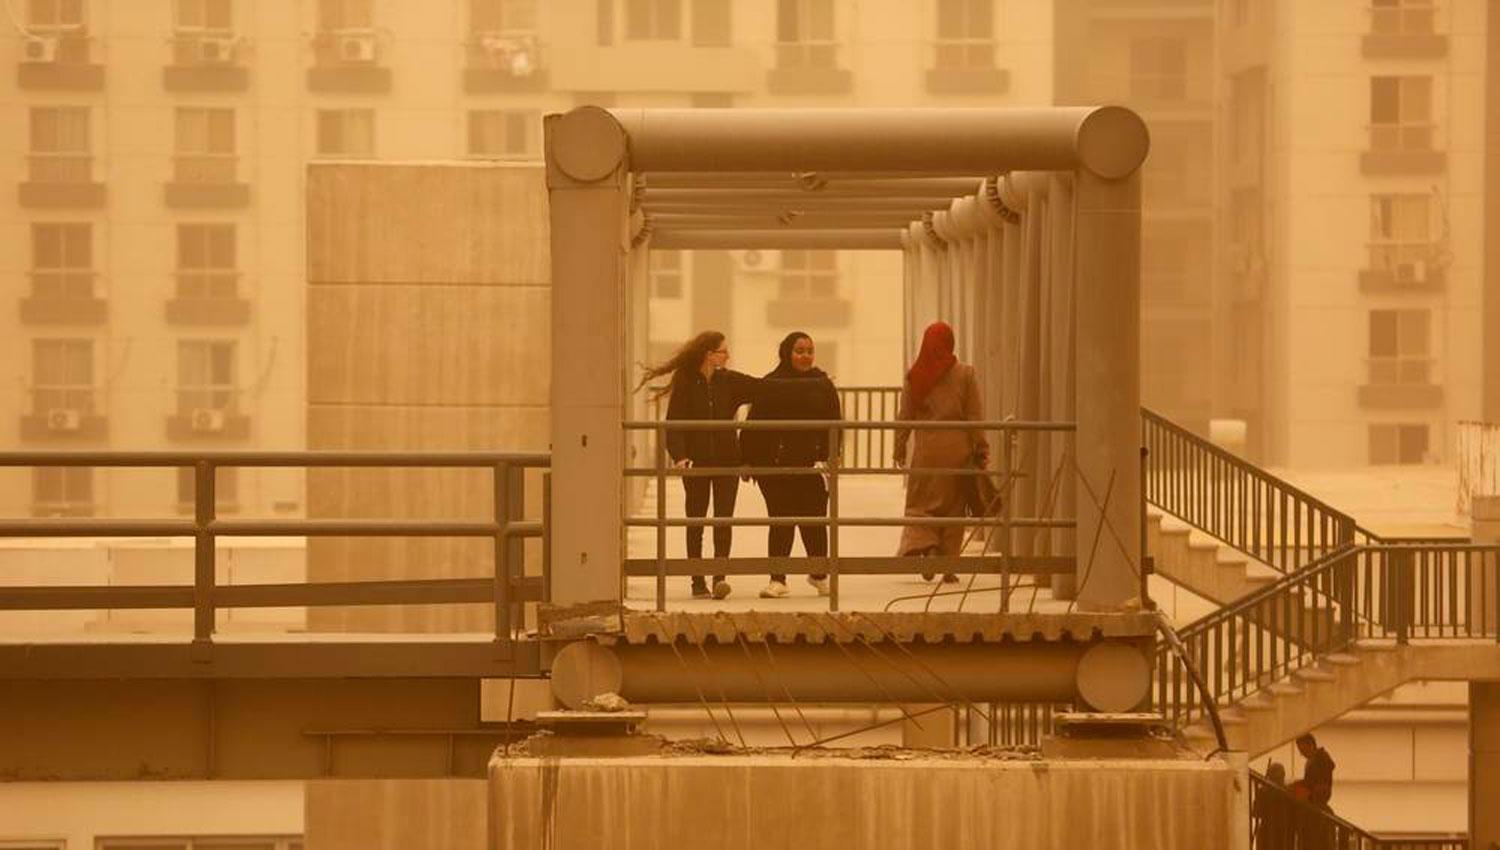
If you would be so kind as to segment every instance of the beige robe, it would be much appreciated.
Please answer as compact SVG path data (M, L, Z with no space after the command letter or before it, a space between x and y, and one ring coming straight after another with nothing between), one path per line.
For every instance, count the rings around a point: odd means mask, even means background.
M915 471L924 468L960 468L970 466L977 448L987 452L987 442L982 430L921 430L897 429L894 443L896 462ZM898 419L905 421L973 421L983 419L983 406L974 367L957 362L932 389L923 405L917 407L912 403L909 380L903 387ZM907 477L905 517L961 517L967 513L962 476L943 474L929 475L913 474ZM904 529L898 553L904 556L934 547L940 555L959 555L967 527L908 526Z

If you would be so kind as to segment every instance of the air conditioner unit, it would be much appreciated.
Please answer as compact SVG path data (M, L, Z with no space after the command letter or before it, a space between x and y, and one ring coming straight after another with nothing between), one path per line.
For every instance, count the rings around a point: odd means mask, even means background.
M46 425L49 431L66 432L79 431L82 421L82 416L80 410L65 408L56 408L48 411Z
M220 409L194 409L191 414L190 423L192 430L196 432L215 433L223 431L225 426L225 412Z
M58 39L51 37L27 35L24 41L23 53L24 61L30 63L52 63L57 61L59 44Z
M737 265L740 271L748 273L764 273L777 271L779 253L772 251L765 251L757 249L749 249L736 252Z
M1395 282L1399 284L1414 285L1424 283L1426 279L1426 263L1420 260L1395 264L1394 275Z
M338 39L338 56L342 61L354 63L369 63L374 61L376 57L376 39L374 33L365 32L341 34Z
M232 62L235 42L232 38L214 37L216 38L202 38L197 43L197 60L203 64L223 64Z
M498 33L487 33L480 38L480 44L495 66L515 77L528 77L537 69L535 40L528 36L509 36Z

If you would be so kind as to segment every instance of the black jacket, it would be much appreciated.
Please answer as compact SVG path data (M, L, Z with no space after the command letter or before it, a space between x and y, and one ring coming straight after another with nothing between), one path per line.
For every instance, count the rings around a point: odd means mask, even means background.
M800 374L781 368L765 375L765 391L754 400L748 416L748 420L840 420L842 416L836 389L823 371L815 368ZM752 466L810 466L829 457L830 435L828 430L790 430L744 430L740 437L740 450L745 463Z
M712 379L705 379L700 371L695 370L680 384L674 383L665 418L669 420L732 420L740 406L751 402L759 393L762 381L749 375L728 369L714 371ZM687 459L700 466L736 466L740 464L740 457L734 430L694 431L668 429L666 433L666 449L673 463Z

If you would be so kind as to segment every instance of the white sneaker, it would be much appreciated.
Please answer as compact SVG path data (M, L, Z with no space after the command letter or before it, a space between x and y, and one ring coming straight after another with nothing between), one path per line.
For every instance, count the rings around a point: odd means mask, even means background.
M790 592L785 582L771 581L766 587L761 590L759 596L762 598L784 598L788 596Z
M819 596L826 597L830 595L830 588L829 579L826 577L819 578L809 575L806 580L811 586L815 588Z

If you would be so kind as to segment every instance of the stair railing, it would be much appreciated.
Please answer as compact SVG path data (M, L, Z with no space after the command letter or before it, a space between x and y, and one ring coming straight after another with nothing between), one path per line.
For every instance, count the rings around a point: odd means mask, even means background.
M1164 418L1151 410L1142 408L1142 435L1145 454L1142 487L1147 502L1283 573L1293 573L1356 541L1355 519L1302 490Z
M1347 545L1268 586L1187 625L1177 631L1192 669L1165 644L1159 644L1156 653L1156 703L1160 712L1180 728L1202 717L1205 710L1193 684L1194 670L1214 705L1233 703L1314 662L1319 655L1345 648L1359 636L1357 549Z
M1298 847L1335 848L1339 850L1469 850L1469 839L1463 836L1396 838L1382 838L1366 831L1324 808L1296 798L1288 789L1251 769L1250 776L1250 830L1252 850L1286 850Z

